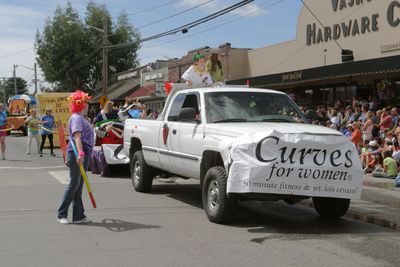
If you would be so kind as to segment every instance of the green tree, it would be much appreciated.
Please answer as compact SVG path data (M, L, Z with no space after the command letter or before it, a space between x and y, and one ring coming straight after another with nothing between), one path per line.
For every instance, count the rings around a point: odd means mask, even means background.
M140 34L129 22L126 14L122 13L119 16L116 24L113 24L110 14L105 6L89 2L86 9L85 20L81 19L70 3L64 8L59 6L56 10L53 18L47 20L42 33L38 32L37 34L35 46L37 54L37 61L44 74L46 80L54 84L56 91L72 91L78 88L88 91L94 91L96 86L102 79L102 64L103 32L84 25L86 24L103 30L105 24L107 28L108 45L116 45L131 42L132 45L119 48L108 49L108 71L109 75L136 67L138 63L137 56L137 51L140 47Z
M27 81L19 77L16 77L17 90L17 94L28 94L27 83ZM7 98L12 96L16 94L15 93L14 78L8 78L5 83L5 88L6 96Z

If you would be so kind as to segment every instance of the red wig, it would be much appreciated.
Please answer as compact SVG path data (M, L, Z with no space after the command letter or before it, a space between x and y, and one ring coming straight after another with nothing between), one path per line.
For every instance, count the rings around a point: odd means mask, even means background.
M86 102L88 102L91 98L89 95L84 92L80 90L77 90L77 91L73 93L69 96L70 104L70 109L72 113L82 112L86 107Z

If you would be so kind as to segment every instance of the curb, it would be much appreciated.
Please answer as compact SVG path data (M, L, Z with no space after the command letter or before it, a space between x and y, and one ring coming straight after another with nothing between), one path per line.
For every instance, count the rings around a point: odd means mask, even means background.
M393 221L383 218L383 214L377 213L370 213L362 212L358 211L350 206L349 210L348 211L344 216L344 217L353 219L364 222L369 223L387 228L398 231L400 231L400 226L397 222ZM311 208L314 208L312 202L310 201L302 201L298 203L300 204Z
M345 217L350 218L368 223L369 223L392 229L393 230L400 231L400 225L396 222L391 221L384 218L383 218L382 214L376 213L364 213L353 210L350 208L348 212L346 213Z
M364 186L369 186L381 188L386 189L391 189L396 188L395 184L394 179L376 178L372 178L368 176L364 176L363 183Z

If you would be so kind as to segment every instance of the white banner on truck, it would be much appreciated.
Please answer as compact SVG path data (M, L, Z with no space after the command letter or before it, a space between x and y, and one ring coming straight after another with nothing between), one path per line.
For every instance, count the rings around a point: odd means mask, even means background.
M308 133L298 133L284 134L277 131L266 132L247 135L236 139L231 145L228 166L229 170L227 188L227 193L266 193L313 196L330 197L354 199L360 198L362 185L363 172L356 148L348 139L340 135L323 135Z

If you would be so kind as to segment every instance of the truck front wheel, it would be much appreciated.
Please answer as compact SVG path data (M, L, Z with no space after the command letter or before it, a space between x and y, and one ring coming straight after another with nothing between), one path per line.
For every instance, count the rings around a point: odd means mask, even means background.
M349 207L350 203L350 199L331 198L325 197L313 197L312 199L314 207L317 212L322 218L327 219L336 219L342 217L347 211Z
M228 223L234 219L237 207L237 199L234 197L228 197L226 192L227 186L227 176L226 172L224 168L220 166L216 166L209 169L205 175L202 190L202 197L203 205L204 209L209 221L216 223Z
M130 161L130 170L132 182L134 189L139 192L150 192L152 185L154 174L153 168L146 163L144 158L143 155L142 151L137 151L133 156Z

